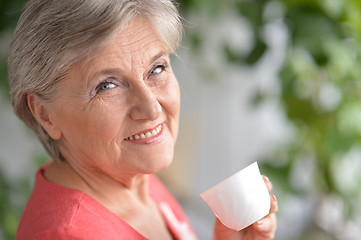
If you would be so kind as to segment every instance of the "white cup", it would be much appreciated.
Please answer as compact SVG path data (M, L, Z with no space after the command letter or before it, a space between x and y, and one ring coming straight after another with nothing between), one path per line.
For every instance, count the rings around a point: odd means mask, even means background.
M223 224L229 228L239 231L264 217L269 214L270 206L270 196L266 185L260 173L257 162L254 163L245 168L233 175L200 194L216 216Z

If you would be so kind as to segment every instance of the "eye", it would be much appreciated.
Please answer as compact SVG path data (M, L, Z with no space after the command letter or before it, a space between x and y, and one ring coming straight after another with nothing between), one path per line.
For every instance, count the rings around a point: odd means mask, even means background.
M96 88L96 92L98 92L112 89L116 87L117 85L112 82L107 80L108 81L101 82Z
M161 73L165 70L165 65L158 65L154 67L150 74L151 75L157 75Z

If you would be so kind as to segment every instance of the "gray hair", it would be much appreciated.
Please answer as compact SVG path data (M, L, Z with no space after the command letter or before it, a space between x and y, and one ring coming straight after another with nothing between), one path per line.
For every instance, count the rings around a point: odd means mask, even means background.
M27 103L27 97L28 93L34 93L45 101L50 101L54 98L58 84L63 78L73 64L105 44L112 36L136 16L142 17L149 21L172 53L178 47L182 38L182 24L177 10L172 0L30 0L26 5L15 29L8 60L8 67L11 101L17 116L29 127L33 130L53 159L64 160L56 140L51 138L35 119L30 110Z

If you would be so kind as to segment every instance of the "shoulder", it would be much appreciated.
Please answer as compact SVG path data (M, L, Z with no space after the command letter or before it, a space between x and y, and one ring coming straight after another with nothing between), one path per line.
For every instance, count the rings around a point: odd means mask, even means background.
M90 197L81 191L64 187L48 182L42 175L42 168L36 174L35 186L26 206L19 224L16 235L16 240L49 239L88 239L143 239L121 219Z
M71 189L68 189L49 182L42 176L43 172L46 167L45 165L44 167L40 168L36 174L35 183L34 188L25 208L18 227L16 235L16 239L32 239L40 234L44 236L49 232L62 230L61 231L65 232L66 226L70 225L73 217L78 210L81 204L83 195L82 192ZM38 239L47 239L46 237Z

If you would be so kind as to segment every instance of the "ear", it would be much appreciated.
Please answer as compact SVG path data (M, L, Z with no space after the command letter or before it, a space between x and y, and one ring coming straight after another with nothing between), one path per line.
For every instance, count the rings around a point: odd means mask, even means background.
M27 95L27 102L28 106L34 117L51 138L55 140L59 140L61 137L61 132L54 121L52 121L52 116L50 111L49 110L49 106L44 103L36 94L32 93L31 93Z

